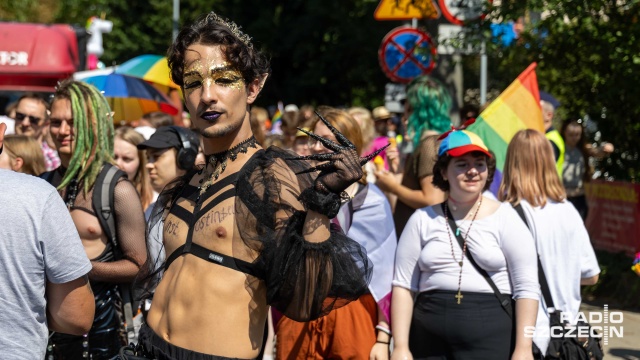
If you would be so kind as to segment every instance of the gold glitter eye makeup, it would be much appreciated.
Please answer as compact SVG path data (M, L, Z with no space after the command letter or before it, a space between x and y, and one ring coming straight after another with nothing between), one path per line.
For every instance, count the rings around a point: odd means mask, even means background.
M201 78L198 74L198 76L191 75L184 78L184 86L185 90L193 89L201 86Z
M196 61L190 66L184 70L183 79L184 89L186 94L188 95L198 88L202 86L202 66L200 62Z
M203 66L200 61L194 62L189 68L185 69L184 78L184 89L188 96L195 90L203 86L209 87L213 84L237 90L241 90L245 88L245 83L241 73L231 67L229 63L220 63L215 60L211 60L207 66Z
M245 88L245 83L239 71L233 70L228 70L224 71L212 71L212 80L217 84L221 86L239 90Z

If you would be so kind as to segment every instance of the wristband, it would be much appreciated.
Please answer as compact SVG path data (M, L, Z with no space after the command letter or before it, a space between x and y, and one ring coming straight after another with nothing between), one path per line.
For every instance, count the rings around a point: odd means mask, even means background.
M379 343L389 345L390 343L391 342L386 342L378 340L376 340L376 343Z
M392 334L390 330L380 325L376 325L378 326L374 327L378 330L383 332L389 335L390 336L392 336Z
M315 190L321 193L324 194L334 193L328 189L325 184L319 181L315 181ZM339 195L341 200L341 203L345 203L351 201L352 199L348 194L346 191L342 191Z
M334 218L339 212L341 205L341 199L340 195L333 193L322 193L313 188L306 188L300 195L299 200L305 205L307 209L325 215L330 218Z

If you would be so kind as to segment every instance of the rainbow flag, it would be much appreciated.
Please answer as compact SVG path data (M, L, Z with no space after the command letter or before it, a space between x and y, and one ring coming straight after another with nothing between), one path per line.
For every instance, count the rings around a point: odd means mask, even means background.
M535 71L536 63L532 63L525 71L520 74L516 80L512 83L481 113L474 123L467 128L478 135L495 155L496 159L496 173L490 189L496 195L501 181L508 145L512 137L520 130L529 128L544 132L537 79Z
M279 106L272 118L268 123L267 127L272 134L281 134L283 133L281 128L282 124L282 112Z
M278 108L274 114L271 121L271 124L274 125L279 122L282 121L282 111Z

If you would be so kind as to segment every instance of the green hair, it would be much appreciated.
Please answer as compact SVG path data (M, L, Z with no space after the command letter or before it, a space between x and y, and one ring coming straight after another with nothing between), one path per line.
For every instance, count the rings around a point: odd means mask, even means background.
M413 134L413 142L416 149L419 145L423 132L427 130L432 130L441 133L450 130L451 122L449 115L452 102L449 92L441 82L434 78L425 75L412 80L408 86L407 95L407 100L412 110L412 112L408 120L408 132Z
M104 163L113 163L114 131L113 121L110 107L106 99L99 90L90 84L68 79L59 84L55 92L52 102L62 99L70 100L73 119L73 127L74 139L71 159L65 175L58 189L63 189L75 178L84 183L84 189L85 195L93 185Z

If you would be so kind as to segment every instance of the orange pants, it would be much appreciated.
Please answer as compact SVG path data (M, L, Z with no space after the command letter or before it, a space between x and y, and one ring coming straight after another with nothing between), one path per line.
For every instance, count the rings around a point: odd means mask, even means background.
M371 295L367 294L319 319L304 323L295 321L283 316L276 325L276 359L369 359L370 352L376 341L376 334L375 327L378 323L377 319L378 311L376 302Z

